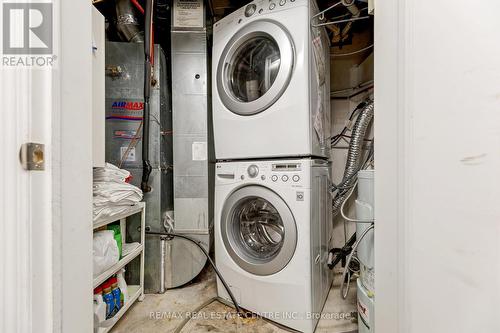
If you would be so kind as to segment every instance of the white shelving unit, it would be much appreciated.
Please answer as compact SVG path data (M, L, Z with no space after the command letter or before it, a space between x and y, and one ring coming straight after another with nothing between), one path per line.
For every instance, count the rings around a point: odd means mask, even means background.
M120 259L119 262L114 265L98 276L94 277L93 284L93 288L95 288L104 282L113 275L136 258L140 257L140 285L129 285L127 286L129 298L120 311L113 316L114 317L106 321L106 327L100 330L99 332L109 332L116 323L136 300L142 301L144 298L144 256L145 234L145 202L141 202L131 207L126 212L94 221L93 226L94 231L102 227L120 220L120 226L122 238L122 244L125 244L126 226L126 222L127 218L136 214L141 214L140 231L140 245L132 251Z

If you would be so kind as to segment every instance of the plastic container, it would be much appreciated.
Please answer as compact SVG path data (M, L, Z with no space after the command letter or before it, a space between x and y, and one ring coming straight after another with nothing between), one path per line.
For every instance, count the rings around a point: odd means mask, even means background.
M357 281L357 297L358 319L358 333L375 333L375 325L374 308L375 310L374 298L369 296L368 292L361 283L359 279Z
M362 170L358 172L358 195L355 202L356 214L356 219L367 220L374 220L374 170ZM374 287L375 272L374 263L374 231L373 229L368 232L360 243L357 249L357 255L360 262L360 276L362 284L371 295L375 292ZM358 239L370 225L367 223L356 223L356 231L357 237Z
M358 189L357 200L361 201L370 205L374 208L374 177L375 169L368 169L366 170L360 170L357 175L358 179Z
M119 258L122 258L123 254L122 249L122 240L121 229L120 224L111 224L107 226L107 230L112 230L114 234L114 238L117 244L119 253Z
M102 289L103 287L103 299L106 304L106 319L113 317L115 313L116 314L115 306L115 302L113 293L112 292L111 285L108 281L103 284Z
M102 297L102 287L98 287L94 289L94 333L97 333L101 331L100 327L102 322L106 320L106 303L104 303L104 299Z
M118 312L121 308L122 303L121 298L121 292L119 287L118 286L118 282L116 277L113 277L109 279L109 281L111 285L111 289L114 301L115 311Z
M100 330L101 323L105 321L106 320L106 316L107 306L103 299L102 291L102 287L97 287L94 291L93 301L94 315L94 333L98 333Z

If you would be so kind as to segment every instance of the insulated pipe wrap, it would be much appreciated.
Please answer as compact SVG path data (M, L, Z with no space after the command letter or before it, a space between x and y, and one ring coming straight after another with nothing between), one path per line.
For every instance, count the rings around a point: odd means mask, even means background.
M363 154L363 143L365 136L374 114L374 102L372 100L361 110L353 128L348 152L346 165L343 178L339 187L348 188L355 184L356 180L356 175L360 168L361 162L361 157ZM340 207L346 198L349 191L342 191L340 190L333 202L333 216L337 215Z
M146 193L151 191L152 189L149 183L149 179L152 169L149 159L149 140L150 118L150 103L151 81L152 66L151 59L152 32L153 14L153 10L154 0L146 0L145 13L145 37L144 50L145 54L144 73L144 97L143 120L142 151L143 169L141 185L142 191Z

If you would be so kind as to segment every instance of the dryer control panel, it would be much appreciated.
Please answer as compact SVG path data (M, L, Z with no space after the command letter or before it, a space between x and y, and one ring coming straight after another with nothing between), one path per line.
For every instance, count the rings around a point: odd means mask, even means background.
M269 13L272 13L298 6L308 6L308 0L256 0L235 11L214 24L214 30L217 30L221 27L227 25L240 25L247 21Z

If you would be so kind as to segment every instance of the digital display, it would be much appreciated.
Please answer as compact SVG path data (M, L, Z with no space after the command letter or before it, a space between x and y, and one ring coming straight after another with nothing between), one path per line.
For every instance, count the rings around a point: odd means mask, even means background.
M278 171L295 171L300 170L300 164L273 164L273 170Z

